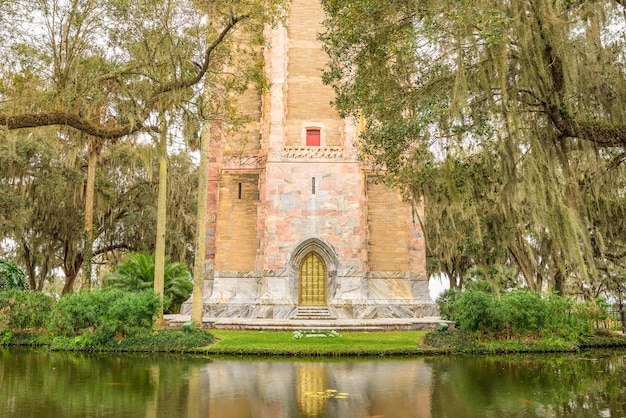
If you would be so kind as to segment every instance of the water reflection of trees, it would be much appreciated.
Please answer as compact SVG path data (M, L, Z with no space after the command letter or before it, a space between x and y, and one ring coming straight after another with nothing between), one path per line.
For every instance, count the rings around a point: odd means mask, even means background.
M433 369L433 390L432 394L433 416L494 417L561 417L584 416L625 416L626 389L622 356L600 358L596 357L584 358L580 355L534 356L478 357L440 357L427 360Z
M47 417L62 417L67 418L91 416L106 417L133 416L145 416L149 405L155 406L159 416L188 416L184 413L188 407L189 387L189 376L196 363L206 364L208 360L200 359L196 361L181 358L117 355L95 355L75 353L56 353L33 351L20 353L12 348L10 357L8 350L0 350L0 415L14 411L13 416L42 418ZM33 393L33 388L37 388L37 393Z

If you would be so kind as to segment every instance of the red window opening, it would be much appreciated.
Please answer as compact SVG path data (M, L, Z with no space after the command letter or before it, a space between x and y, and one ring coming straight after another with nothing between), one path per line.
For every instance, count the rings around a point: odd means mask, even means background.
M320 129L307 129L306 132L306 146L320 146Z

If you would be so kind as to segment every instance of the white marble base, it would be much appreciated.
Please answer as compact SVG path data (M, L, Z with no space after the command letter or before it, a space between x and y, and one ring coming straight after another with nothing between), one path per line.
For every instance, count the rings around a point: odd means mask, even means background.
M353 270L350 276L329 277L328 290L328 306L338 318L348 319L405 318L418 318L437 315L437 307L430 297L428 290L428 281L421 277L413 277L395 272L377 272L355 277ZM210 295L205 294L204 315L217 318L227 317L288 319L298 307L298 282L285 271L270 271L262 275L255 272L216 272L215 276L210 282ZM182 305L181 314L191 313L191 300Z

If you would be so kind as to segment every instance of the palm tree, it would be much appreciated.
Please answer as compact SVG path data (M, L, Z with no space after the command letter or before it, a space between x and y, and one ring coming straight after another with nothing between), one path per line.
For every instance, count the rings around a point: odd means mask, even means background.
M153 288L155 263L155 257L146 253L129 253L123 259L115 268L114 271L108 274L103 277L103 286L125 290L134 292ZM175 262L169 263L167 256L165 260L164 279L164 302L163 309L165 313L177 313L180 309L181 304L188 299L193 288L190 272L185 264L181 262Z

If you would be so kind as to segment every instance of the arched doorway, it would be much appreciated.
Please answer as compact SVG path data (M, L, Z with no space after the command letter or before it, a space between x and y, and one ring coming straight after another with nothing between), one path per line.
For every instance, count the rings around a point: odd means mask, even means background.
M303 258L299 268L298 293L298 302L300 306L327 306L327 268L323 258L316 251L311 251Z

